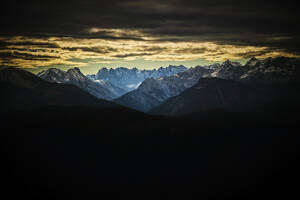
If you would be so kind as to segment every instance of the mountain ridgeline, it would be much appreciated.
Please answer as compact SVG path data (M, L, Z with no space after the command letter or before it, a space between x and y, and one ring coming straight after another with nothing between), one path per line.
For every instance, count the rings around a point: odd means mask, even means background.
M150 78L157 78L165 76L170 76L186 70L187 68L181 65L180 66L176 66L168 65L170 66L164 68L160 67L159 69L147 70L140 70L136 68L129 69L127 68L122 67L114 69L113 68L109 69L105 68L100 69L97 74L89 75L87 76L93 80L102 80L110 82L110 83L119 87L128 92L133 90L137 88L145 79Z
M150 110L150 114L157 114L174 116L178 116L192 113L197 112L215 110L219 109L223 109L229 111L242 111L248 109L260 107L268 103L269 99L265 92L260 88L252 87L248 85L230 80L222 79L213 77L215 78L202 78L193 86L187 89L180 94L176 96L170 98L158 106Z
M110 100L115 98L125 93L125 91L120 88L117 87L108 82L104 81L95 81L91 80L88 78L83 74L81 72L78 68L74 68L70 69L66 72L59 69L53 68L49 69L49 70L38 73L37 75L43 79L50 82L61 83L76 85L78 87L100 99Z
M147 112L152 108L160 104L164 101L171 97L176 95L182 92L186 89L193 86L201 77L206 77L210 76L210 74L214 72L215 68L219 66L217 63L216 65L205 67L200 66L193 68L187 70L171 76L166 76L159 78L149 78L144 81L137 89L130 92L114 100L117 103L143 112Z
M263 106L267 104L274 104L278 99L282 99L282 94L288 91L293 98L297 99L297 87L300 75L300 62L298 58L276 57L278 58L268 58L260 60L253 57L243 65L237 62L232 62L228 60L221 64L215 64L207 66L198 66L188 69L183 66L167 66L169 67L150 70L144 70L121 68L111 69L103 68L99 70L97 74L84 76L78 68L72 68L66 71L53 68L38 73L37 77L30 75L34 79L40 78L48 82L60 84L74 85L99 99L108 100L120 105L139 111L165 115L176 115L185 114L219 108L232 111L244 109L249 109L254 106Z
M276 57L278 58L270 58L259 60L255 58L251 58L244 66L236 62L232 62L228 60L221 64L216 64L208 66L198 66L168 77L155 78L146 79L137 89L126 94L116 99L115 102L128 107L145 112L149 111L153 108L161 104L165 101L174 96L179 95L184 91L197 83L198 87L201 87L202 82L197 82L203 78L218 78L211 82L213 85L216 82L223 82L220 79L230 80L236 82L231 85L248 85L249 87L264 88L263 93L270 94L268 97L264 96L263 98L269 98L270 101L274 96L274 91L279 92L275 89L279 84L294 83L300 81L300 60L296 58ZM225 96L228 91L231 95L235 95L231 90L227 91L228 90L222 87ZM214 107L208 106L210 108L219 108L223 106L221 104ZM202 99L198 99L200 104Z
M37 74L41 78L50 82L70 84L74 85L95 96L100 99L111 100L121 96L129 91L133 90L147 78L150 77L156 77L169 76L185 70L187 69L183 66L169 66L169 67L150 70L139 70L136 68L131 69L123 68L110 69L104 68L100 69L97 74L84 76L86 75L82 74L79 68L72 68L66 71L63 71L59 69L53 68L41 72Z

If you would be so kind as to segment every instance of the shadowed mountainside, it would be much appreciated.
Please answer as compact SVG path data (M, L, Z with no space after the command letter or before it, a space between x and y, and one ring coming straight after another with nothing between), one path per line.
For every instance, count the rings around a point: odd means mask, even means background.
M291 104L296 107L300 99L299 88L300 90L300 85L297 81L292 83L264 84L246 85L246 84L234 81L216 78L201 78L197 84L178 95L170 98L161 104L149 111L149 113L154 114L176 116L219 109L235 112L247 111L252 109L256 109L265 106L274 106L275 109L282 104Z
M200 66L193 68L187 70L171 76L166 76L159 78L148 78L144 81L142 83L137 89L127 93L120 97L114 100L117 103L124 106L141 111L146 112L163 102L165 100L182 92L186 89L194 85L201 77L205 77L210 75L218 65L213 65L209 67L202 67Z
M118 107L118 105L108 101L98 99L80 89L76 86L67 84L63 84L51 83L44 80L31 73L24 70L8 67L10 68L0 68L0 87L1 97L0 102L1 112L8 112L26 109L36 108L48 105L62 105L66 106L77 105L93 106L101 108Z
M18 112L1 118L2 138L1 142L3 151L1 177L5 184L3 194L8 194L12 197L62 199L70 198L74 199L91 198L120 199L159 199L163 198L180 199L207 199L211 198L228 199L238 198L247 199L252 199L258 196L265 198L276 197L289 198L296 194L298 189L293 180L299 180L299 146L300 140L298 132L299 116L299 108L287 107L275 110L255 110L245 113L230 113L222 111L208 112L203 112L198 120L190 120L183 118L167 118L150 116L142 113L119 109L100 109L85 107L45 107L36 110Z
M252 57L245 65L243 65L237 62L232 62L228 60L221 64L216 64L208 66L198 66L194 68L191 68L185 71L168 77L146 79L137 89L126 94L116 99L115 102L122 105L145 112L146 112L157 106L169 98L178 95L185 90L191 87L198 82L199 79L213 77L240 82L249 85L254 85L254 87L263 87L268 84L283 84L291 82L295 82L300 80L300 60L297 58L277 57L275 58L268 58L261 60Z

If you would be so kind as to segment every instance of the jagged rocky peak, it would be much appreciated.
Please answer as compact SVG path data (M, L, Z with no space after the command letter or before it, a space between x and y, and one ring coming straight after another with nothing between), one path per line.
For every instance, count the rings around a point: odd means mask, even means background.
M221 66L221 64L217 63L207 66L208 68L215 69Z
M65 72L59 69L55 68L49 68L48 70L44 70L38 73L37 76L41 77L46 75L50 73L54 73L57 74L61 73L65 73Z
M50 82L62 83L66 83L64 82L69 81L72 75L69 73L60 69L55 68L51 68L43 72L37 74L39 77Z
M175 70L173 69L177 70L175 69L181 69L182 70L186 69L186 67L182 65L174 66L176 65L168 65L170 66L166 67L166 69ZM163 68L162 66L161 68Z
M63 70L53 68L39 74L40 77L50 82L63 83L75 85L78 87L95 96L98 98L109 100L116 98L125 93L126 92L108 82L101 80L95 80L91 78L86 77L80 70L80 69L76 67L74 68L69 69L66 71L61 71Z
M288 67L299 65L299 59L295 58L281 57L270 58L272 57L268 58L267 58L262 61L262 62L266 67L275 66L273 67L284 68L290 68Z
M82 74L79 68L77 67L73 67L75 68L68 69L68 71L66 72L77 73Z
M51 68L45 71L43 71L37 74L40 77L44 79L49 81L61 83L62 82L70 81L70 79L78 80L82 80L87 79L87 77L81 73L80 69L76 67L74 68L69 69L66 71L64 71L60 69L55 68Z
M250 58L252 59L249 59L245 65L247 67L252 67L256 65L256 64L260 62L260 60L254 57Z
M259 60L255 57L251 57L253 58L249 58L251 59L248 61L252 62L250 61L255 61Z
M243 66L238 62L230 61L229 59L227 60L221 65L226 66L231 66L238 67Z
M98 72L98 73L105 72L109 71L109 69L105 67L101 68Z
M262 60L263 65L264 63L272 61L274 59L271 57L269 57Z
M55 68L51 68L46 71L47 72L48 71L49 72L53 72L58 73L63 72L63 70Z
M233 62L229 60L228 60L223 63L222 63L220 67L219 67L213 72L213 76L218 77L224 79L235 80L239 80L240 76L244 73L245 70L243 66L238 62Z
M67 73L73 78L80 79L86 79L87 77L83 74L81 72L79 68L75 67L76 68L72 68L68 70L67 69Z
M80 70L79 68L75 67L73 68L71 68L66 71L60 70L62 69L54 68L49 68L48 70L44 70L38 73L37 75L40 76L50 73L54 73L58 74L62 73L75 74L81 74L83 75Z

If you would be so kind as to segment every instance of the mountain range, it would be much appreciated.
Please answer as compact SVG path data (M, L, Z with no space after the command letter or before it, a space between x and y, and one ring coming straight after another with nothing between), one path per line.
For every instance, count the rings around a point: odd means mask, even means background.
M125 91L119 87L115 86L109 82L103 80L99 80L95 81L91 80L83 74L81 72L77 67L64 71L55 68L51 68L45 71L43 71L37 74L39 77L45 80L50 82L61 83L76 85L78 87L100 99L110 100L115 98L125 93Z
M254 83L278 83L282 82L295 81L299 80L300 76L300 68L299 70L300 62L300 58L290 58L284 57L268 58L261 60L259 60L253 57L244 65L236 62L232 62L228 60L223 63L212 75L212 76L225 79L239 81L249 83L249 84Z
M102 80L107 81L116 86L120 88L121 88L127 92L131 91L137 88L145 79L150 78L157 78L165 76L170 76L186 70L187 68L181 65L177 66L174 66L170 65L167 67L161 67L157 69L147 70L140 70L136 68L129 69L127 68L121 67L113 69L114 68L106 69L108 68L103 68L99 70L97 74L89 75L88 76L90 79L95 80Z
M221 64L216 64L208 66L198 66L168 77L154 78L147 79L136 89L116 99L115 102L122 105L141 111L146 112L159 105L171 97L178 95L185 90L191 87L198 82L199 79L204 78L216 78L229 80L237 82L236 84L241 83L248 85L260 85L294 82L300 80L300 60L296 58L276 57L278 58L269 58L261 60L252 57L244 66L237 62L232 62L228 60ZM262 87L261 85L256 87Z
M300 60L296 58L277 57L260 60L252 58L243 65L237 62L233 62L228 60L220 64L216 64L205 66L198 66L188 69L183 66L172 66L151 70L144 70L121 68L112 69L102 68L97 74L85 76L78 68L72 68L66 71L54 68L43 71L35 75L20 69L14 68L1 68L1 78L2 90L8 93L9 90L14 91L1 100L8 102L15 97L20 96L16 102L19 106L19 102L22 94L28 93L31 100L24 104L32 107L35 101L31 99L37 97L37 104L60 104L67 99L68 94L73 95L74 91L81 93L86 97L88 92L90 94L89 99L110 100L112 105L121 105L138 111L149 112L153 114L170 115L178 115L220 108L232 111L244 109L249 109L254 106L260 106L280 97L278 94L284 94L285 90L295 94L295 88L277 90L277 88L286 88L283 85L290 83L295 86L298 85L300 74ZM66 104L80 104L79 98L75 98L68 102L63 102ZM59 91L62 93L62 89L67 91L61 98L61 100L57 99ZM47 96L51 97L53 96L52 100L47 100ZM132 89L138 85L137 89ZM59 88L54 92L55 88ZM23 91L18 93L18 90ZM102 101L108 103L108 101Z
M125 68L121 68L111 69L103 68L99 70L97 74L84 76L86 75L81 73L80 69L76 67L65 71L59 69L53 68L41 72L37 74L41 78L50 82L62 83L75 85L87 92L101 99L110 100L114 99L121 96L129 91L133 90L147 78L150 77L154 77L156 78L164 76L169 76L185 70L187 69L183 66L170 66L169 67L150 70L139 70L136 68L131 69Z
M147 78L137 89L130 92L114 100L116 103L141 111L146 112L163 102L165 100L180 93L186 89L194 85L199 79L199 78L209 76L218 65L207 67L203 67L199 66L194 68L189 69L183 72L181 72L171 76L166 76L158 78Z

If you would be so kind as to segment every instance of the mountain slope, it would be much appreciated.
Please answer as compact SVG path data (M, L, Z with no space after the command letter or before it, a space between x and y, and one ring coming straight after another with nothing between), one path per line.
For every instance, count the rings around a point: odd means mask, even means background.
M173 66L171 65L165 68L161 67L159 69L147 70L140 70L136 68L134 68L130 69L122 67L114 69L110 69L104 68L100 69L97 74L92 75L88 75L89 78L93 80L103 80L107 81L128 92L133 90L137 88L145 79L150 78L157 78L165 76L170 76L186 70L187 68L181 65L179 66Z
M137 89L130 92L116 99L115 102L122 105L145 112L158 105L167 99L180 93L186 89L194 85L199 79L199 78L209 76L218 65L214 65L207 67L201 67L201 66L189 69L183 72L170 76L166 76L159 78L149 78L144 81Z
M236 82L217 78L201 78L197 84L178 95L169 99L160 105L152 109L150 113L154 114L169 115L181 115L196 112L219 109L224 109L230 111L239 111L256 107L260 106L267 102L267 97L260 91L248 86L241 83Z
M70 69L66 72L59 69L53 68L50 69L42 72L38 74L39 77L50 82L63 83L68 84L72 84L97 97L97 98L109 100L116 98L121 95L125 93L125 91L105 81L100 81L96 82L91 80L81 73L79 69L78 68L74 68Z
M67 84L60 84L48 82L29 72L19 69L10 67L8 68L0 68L0 87L1 97L0 102L1 112L8 112L12 111L36 108L44 106L53 105L68 106L75 105L79 105L92 106L100 108L105 108L118 107L116 104L103 100L98 99L75 86Z
M252 57L244 66L237 62L232 62L228 60L221 64L216 64L209 66L199 66L168 77L154 78L146 79L135 91L129 92L126 96L122 96L114 101L120 104L145 112L152 108L152 107L161 103L169 98L177 95L196 84L199 79L209 77L214 77L243 83L249 85L259 85L272 84L294 82L300 79L300 60L296 58L276 57L278 58L269 58L261 60Z
M145 112L156 106L160 104L161 102L150 94L139 89L136 89L114 100L115 103L125 106L129 108L144 112Z
M253 57L244 65L234 62L229 61L229 60L225 62L218 68L212 73L212 76L224 79L239 81L250 84L255 83L280 83L299 80L300 78L300 60L296 58L279 57L273 58L268 58L261 60L259 60Z

